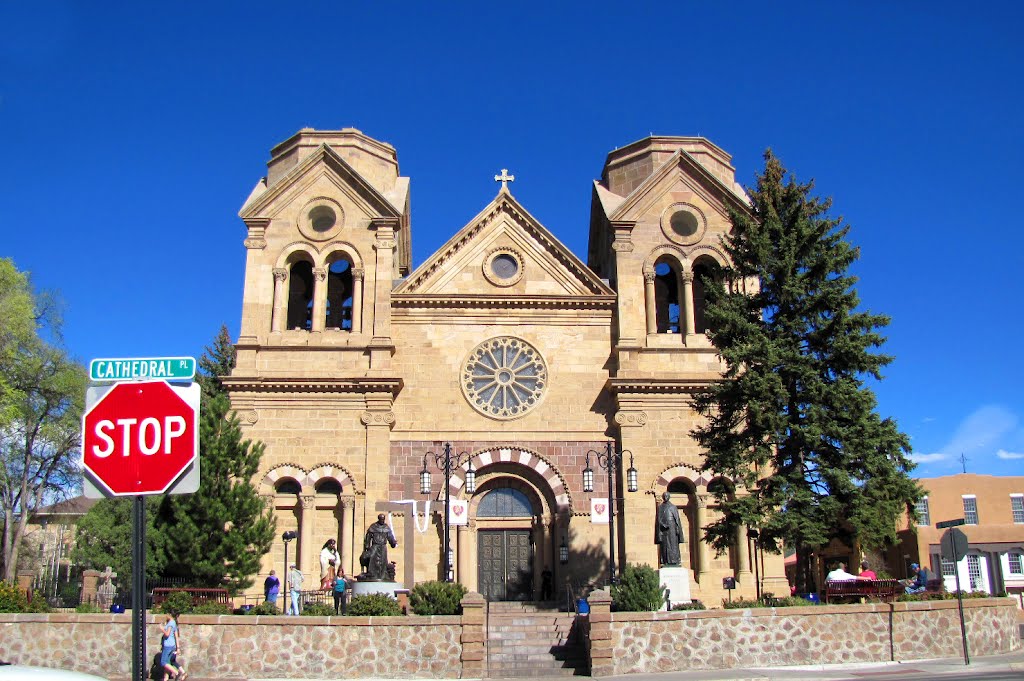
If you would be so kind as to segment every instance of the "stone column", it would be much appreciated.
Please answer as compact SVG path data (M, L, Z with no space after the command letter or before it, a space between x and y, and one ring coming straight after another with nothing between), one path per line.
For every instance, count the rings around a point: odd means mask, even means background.
M461 660L462 668L460 678L486 678L486 601L480 593L470 592L465 595L461 601L462 611L461 621L462 627L461 639L462 649Z
M97 593L100 574L100 571L93 569L88 569L83 571L82 576L82 586L80 594L80 601L83 603L91 603L95 601Z
M467 587L467 579L470 570L469 553L469 535L467 526L455 526L456 532L456 581Z
M287 312L286 282L288 278L288 271L284 268L277 268L273 269L274 289L271 330L273 332L279 332L282 330L283 320Z
M363 510L363 529L369 527L376 519L376 511L371 501L384 501L389 498L390 468L390 432L395 423L395 415L390 409L392 405L392 397L390 393L366 393L365 398L367 410L362 413L361 420L366 429L365 469L366 473L365 489L367 502Z
M616 673L613 655L610 627L611 619L611 598L609 590L600 590L591 593L587 599L590 607L589 621L588 654L590 665L590 676L595 677L604 677L611 676ZM584 618L578 617L577 621Z
M340 500L342 511L341 517L342 533L340 540L340 548L341 564L350 576L358 573L355 558L359 553L354 545L354 534L353 529L354 521L355 499L350 497L345 497Z
M698 570L695 578L704 590L708 585L705 578L709 573L710 563L710 555L708 543L703 539L703 528L707 522L707 506L710 494L696 494L696 507L695 512L697 529L698 545Z
M353 284L352 307L352 324L351 333L362 333L363 286L364 269L352 269Z
M327 288L326 284L327 276L327 268L313 268L314 288L311 331L321 332L325 329L326 319L326 310Z
M740 525L737 529L735 541L737 546L737 579L741 585L745 587L752 582L752 575L750 567L749 551L746 525Z
M394 347L391 337L391 294L394 275L394 252L397 246L395 230L398 225L398 218L375 218L372 222L372 227L376 232L376 239L373 245L376 255L373 303L374 314L371 340L369 344L371 372L389 370Z
M687 337L695 335L695 316L693 290L693 272L683 272L681 276L683 284L683 294L680 303L681 312L684 312L685 324L685 333Z
M299 541L300 545L296 550L296 562L299 568L305 575L307 580L312 579L319 580L319 568L310 572L314 563L319 563L315 558L316 551L313 545L312 527L315 504L315 495L303 495L300 497L301 503L301 508L299 520Z
M645 291L645 305L647 334L653 334L657 333L656 303L655 282L656 274L654 269L649 269L645 268L643 272Z

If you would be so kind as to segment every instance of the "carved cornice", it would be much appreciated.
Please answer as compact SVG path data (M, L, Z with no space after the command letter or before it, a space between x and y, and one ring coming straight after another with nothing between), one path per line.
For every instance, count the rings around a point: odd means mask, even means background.
M396 396L405 385L402 378L373 378L367 377L336 379L276 378L263 377L224 377L221 382L232 393L249 392L310 393L389 393Z
M264 250L267 246L267 241L262 238L249 237L244 240L244 245L246 249L253 250Z
M612 250L619 252L631 252L634 250L634 246L631 242L615 240L612 244Z
M705 379L681 379L645 378L611 378L607 384L608 390L614 394L631 393L670 393L691 394L709 386L711 382Z
M615 296L603 295L583 296L502 296L431 294L399 294L391 296L392 307L415 308L442 308L485 309L507 308L536 309L564 308L573 309L614 309L616 300Z
M374 242L373 247L376 250L391 250L395 249L397 245L397 241L393 239L379 239Z

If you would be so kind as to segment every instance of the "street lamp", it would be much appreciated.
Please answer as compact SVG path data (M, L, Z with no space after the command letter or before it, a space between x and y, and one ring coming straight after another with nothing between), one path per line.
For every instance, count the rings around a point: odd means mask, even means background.
M560 564L564 565L568 563L569 557L569 549L564 535L559 546L558 552Z
M283 576L287 585L288 573L288 544L297 537L297 532L293 530L287 530L282 535L282 539L284 543L284 565Z
M609 531L609 580L611 584L617 583L615 560L615 533L614 528L615 506L614 502L623 500L614 498L615 488L616 468L621 470L625 453L630 455L630 465L626 473L626 484L628 492L636 492L638 488L638 473L634 466L633 455L627 450L616 453L613 448L613 443L608 440L604 454L593 449L587 452L585 467L583 474L584 492L593 492L594 471L590 466L590 455L594 455L598 466L606 470L608 479Z
M454 553L451 547L450 536L450 483L453 472L465 464L469 464L465 477L465 489L468 494L474 494L476 490L476 473L472 464L472 455L466 451L453 455L450 443L445 443L441 454L430 451L424 454L423 463L423 468L420 473L420 490L423 495L431 494L431 474L427 467L428 456L433 456L436 467L445 474L445 489L444 534L442 550L445 557L445 581L454 582Z

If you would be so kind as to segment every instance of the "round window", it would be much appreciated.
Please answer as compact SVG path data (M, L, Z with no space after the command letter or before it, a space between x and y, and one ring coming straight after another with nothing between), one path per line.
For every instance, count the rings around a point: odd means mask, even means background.
M493 284L500 287L510 287L522 280L524 269L523 260L521 254L512 248L502 247L490 251L484 259L482 268L485 278Z
M337 219L335 211L329 205L319 205L310 210L308 217L311 226L313 230L319 233L327 232L335 226Z
M504 420L517 418L524 415L540 402L547 384L547 369L543 359L535 348L521 339L510 337L500 337L483 342L472 351L462 370L462 387L465 397L476 410L489 417Z
M492 272L500 279L511 279L518 273L519 265L514 257L507 253L503 253L498 255L492 260L491 265Z
M697 217L688 211L680 210L672 214L670 221L672 231L684 238L691 237L696 234L699 228Z

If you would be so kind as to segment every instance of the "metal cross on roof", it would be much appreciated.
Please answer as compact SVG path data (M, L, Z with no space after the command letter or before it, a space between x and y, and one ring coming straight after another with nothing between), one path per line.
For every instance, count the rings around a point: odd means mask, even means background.
M511 182L515 180L515 175L508 175L508 170L503 168L500 175L495 175L493 180L502 182L502 189L506 189L507 185L507 182Z

